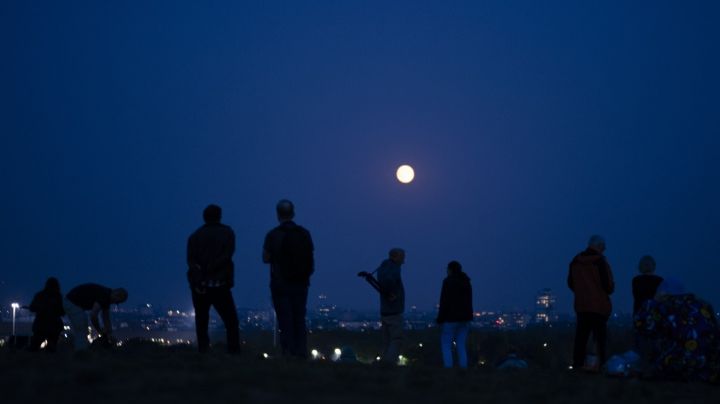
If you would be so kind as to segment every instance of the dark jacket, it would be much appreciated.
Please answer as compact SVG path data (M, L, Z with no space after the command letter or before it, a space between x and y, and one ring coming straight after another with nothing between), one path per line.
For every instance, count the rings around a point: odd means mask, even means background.
M263 246L271 271L271 284L276 285L284 284L309 286L311 276L314 272L314 246L310 232L290 219L282 223L266 234Z
M381 291L380 297L381 315L384 316L403 314L405 307L405 295L404 288L401 277L401 266L389 259L385 259L377 270L377 276Z
M234 264L232 258L235 251L235 234L229 226L219 223L206 223L192 234L189 238L187 247L188 281L193 286L221 285L230 287L234 287Z
M658 286L662 283L663 279L662 277L652 274L642 274L633 278L632 283L632 291L634 300L633 309L633 314L636 314L640 309L645 301L654 299Z
M469 277L463 271L459 273L448 275L443 282L440 299L440 305L437 320L438 323L452 322L465 322L472 321L473 317L472 298L472 289Z
M612 307L609 295L614 292L614 281L610 267L605 257L600 253L589 248L588 249L576 255L570 264L569 272L567 281L569 287L574 293L574 308L577 313L596 313L609 317L612 311Z
M35 313L35 317L32 328L33 333L37 335L51 336L59 334L63 328L62 316L65 314L63 309L62 296L59 290L58 291L45 289L37 293L34 297L29 307L30 311Z

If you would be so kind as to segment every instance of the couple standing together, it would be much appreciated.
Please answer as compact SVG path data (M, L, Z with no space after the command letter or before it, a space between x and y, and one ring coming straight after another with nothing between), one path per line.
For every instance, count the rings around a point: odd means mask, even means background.
M294 206L290 200L280 200L276 207L277 219L281 223L266 235L263 250L263 261L271 265L270 285L273 303L279 326L283 356L306 358L307 354L307 342L305 320L309 280L314 270L313 243L309 232L294 222ZM203 212L204 224L190 236L187 247L188 279L190 285L195 315L198 348L200 352L207 352L209 345L208 325L210 308L214 307L225 325L227 336L227 348L229 353L240 353L239 322L231 290L234 285L234 265L232 259L235 249L235 234L230 227L221 223L222 209L216 205L209 205Z

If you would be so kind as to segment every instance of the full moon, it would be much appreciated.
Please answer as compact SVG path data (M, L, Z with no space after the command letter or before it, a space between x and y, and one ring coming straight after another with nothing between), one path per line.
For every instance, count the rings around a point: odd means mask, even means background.
M401 165L396 172L397 179L402 183L407 184L413 181L415 175L412 167L408 165Z

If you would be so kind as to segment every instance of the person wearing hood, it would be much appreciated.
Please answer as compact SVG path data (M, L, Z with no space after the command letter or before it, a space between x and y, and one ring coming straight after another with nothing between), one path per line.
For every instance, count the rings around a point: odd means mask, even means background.
M569 266L569 271L567 280L568 286L574 293L574 308L577 320L573 354L573 369L582 369L585 360L587 343L591 333L596 343L598 360L598 366L602 366L606 357L607 322L612 310L610 296L614 291L615 286L610 266L603 254L606 248L605 240L602 236L594 235L589 240L587 249L575 256Z
M61 317L64 315L63 302L59 281L53 277L49 277L46 282L44 289L37 293L34 297L29 307L30 311L36 314L32 327L33 334L30 340L29 351L38 351L43 342L47 342L46 348L47 352L55 352L58 340L64 325Z
M383 335L383 352L381 356L381 361L385 363L389 363L393 364L397 362L399 353L403 340L403 333L404 319L403 315L405 307L405 294L401 276L401 267L405 261L405 253L403 249L399 248L392 248L389 253L389 258L383 261L377 271L378 282L381 290L380 297L381 324Z
M473 317L472 300L472 290L470 279L462 269L461 263L452 260L447 267L447 276L443 282L440 299L439 311L437 321L441 327L441 348L444 367L449 368L453 367L452 345L455 341L458 366L463 369L467 368L468 361L467 357L466 342L470 323Z

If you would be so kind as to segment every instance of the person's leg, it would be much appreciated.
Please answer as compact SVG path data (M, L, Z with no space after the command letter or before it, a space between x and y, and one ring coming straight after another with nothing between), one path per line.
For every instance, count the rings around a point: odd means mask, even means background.
M198 293L194 290L192 290L192 300L195 313L195 320L197 343L199 352L203 353L208 351L209 347L209 336L208 332L210 303L208 295L209 291L202 293Z
M463 369L466 369L468 365L467 351L466 344L467 337L469 330L469 322L458 323L458 324L455 330L456 349L459 367Z
M293 329L292 324L292 313L290 300L287 291L284 287L280 286L271 287L273 303L276 314L282 352L283 356L288 356L292 354Z
M442 323L441 326L441 348L444 368L453 368L452 346L452 342L454 333L455 323Z
M585 359L587 342L590 334L591 326L590 321L588 318L588 313L576 313L576 331L574 343L573 358L573 368L577 370L581 369L584 365Z
M77 306L65 298L63 304L64 311L70 321L73 334L73 340L75 349L78 350L86 349L90 346L87 338L88 330L88 322L87 313L81 308Z
M598 365L600 366L604 365L606 358L607 334L607 317L599 314L593 314L592 321L592 332L596 343L598 360Z
M237 311L231 291L229 288L224 287L220 288L208 288L213 290L212 303L223 322L226 328L227 348L228 352L233 353L238 352L240 348L239 337L239 321L237 315Z
M402 313L397 315L386 316L388 324L388 332L389 342L387 350L383 357L383 361L393 363L397 363L403 340L403 325L404 321Z
M387 362L387 356L390 345L391 340L390 335L390 325L388 322L388 316L381 316L382 345L382 350L381 361Z
M302 358L307 358L308 353L307 348L306 312L306 308L308 293L308 287L304 286L298 286L293 289L291 296L292 326L293 330L292 337L292 355Z

